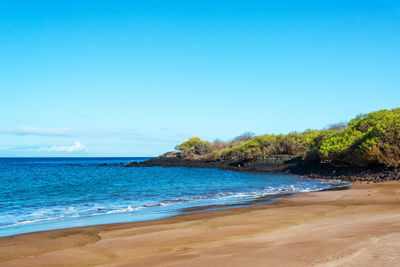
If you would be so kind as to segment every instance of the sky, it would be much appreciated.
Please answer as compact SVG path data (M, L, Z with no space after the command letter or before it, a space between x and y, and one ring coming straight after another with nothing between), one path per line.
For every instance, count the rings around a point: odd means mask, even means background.
M324 128L333 123L350 120L358 114L383 109L400 108L400 1L328 1L248 1L115 1L35 1L1 0L0 6L0 157L128 156L155 156L174 149L175 145L194 135L211 142L217 138L227 140L248 131L258 134L290 132Z

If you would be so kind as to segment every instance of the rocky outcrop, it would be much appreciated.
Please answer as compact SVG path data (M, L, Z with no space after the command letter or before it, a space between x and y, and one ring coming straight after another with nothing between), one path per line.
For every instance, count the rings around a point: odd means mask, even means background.
M266 158L261 158L254 160L218 160L214 161L209 159L187 159L180 157L180 153L170 152L158 157L142 162L132 162L124 166L130 167L151 167L155 166L168 167L184 167L207 168L217 168L225 170L252 172L290 173L317 179L338 179L348 181L361 181L374 182L394 180L400 180L400 170L396 169L389 169L380 167L366 168L368 167L340 166L336 166L332 164L303 160L302 158L289 155L277 155Z

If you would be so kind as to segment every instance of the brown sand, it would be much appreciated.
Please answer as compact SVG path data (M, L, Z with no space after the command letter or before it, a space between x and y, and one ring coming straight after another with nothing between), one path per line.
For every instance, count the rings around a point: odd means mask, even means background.
M118 224L58 230L0 238L0 265L9 266L79 266L102 265L127 266L315 266L400 266L400 182L387 182L378 184L354 184L350 190L317 192L297 195L281 199L273 204L183 215L156 221Z

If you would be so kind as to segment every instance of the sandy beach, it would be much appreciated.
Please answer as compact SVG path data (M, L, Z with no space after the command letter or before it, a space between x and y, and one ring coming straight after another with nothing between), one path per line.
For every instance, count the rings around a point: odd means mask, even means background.
M143 222L115 224L40 232L0 238L0 266L89 266L93 265L116 266L311 266L400 266L400 182L386 182L377 184L355 183L349 190L317 192L295 195L280 199L276 203L248 207L188 214L160 220Z

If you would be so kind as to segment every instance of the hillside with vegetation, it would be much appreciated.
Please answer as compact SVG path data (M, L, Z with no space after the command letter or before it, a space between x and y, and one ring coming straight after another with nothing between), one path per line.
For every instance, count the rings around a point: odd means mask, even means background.
M323 130L308 130L299 133L281 134L276 135L270 134L255 136L250 133L243 134L228 142L217 140L213 142L204 141L196 136L176 146L177 156L186 159L206 159L210 161L243 160L250 161L280 155L299 157L306 161L328 163L338 166L348 166L397 168L400 166L400 108L389 110L385 110L359 115L346 124L338 124Z
M400 180L400 108L389 110L385 110L359 115L347 123L337 124L322 130L307 130L303 132L295 132L287 134L269 134L257 136L251 133L246 133L229 141L218 140L210 142L194 137L176 146L176 151L166 153L158 157L142 162L131 162L125 166L130 167L150 167L154 166L179 167L217 168L236 171L263 172L283 172L306 176L311 178L336 179L351 181L374 181Z

